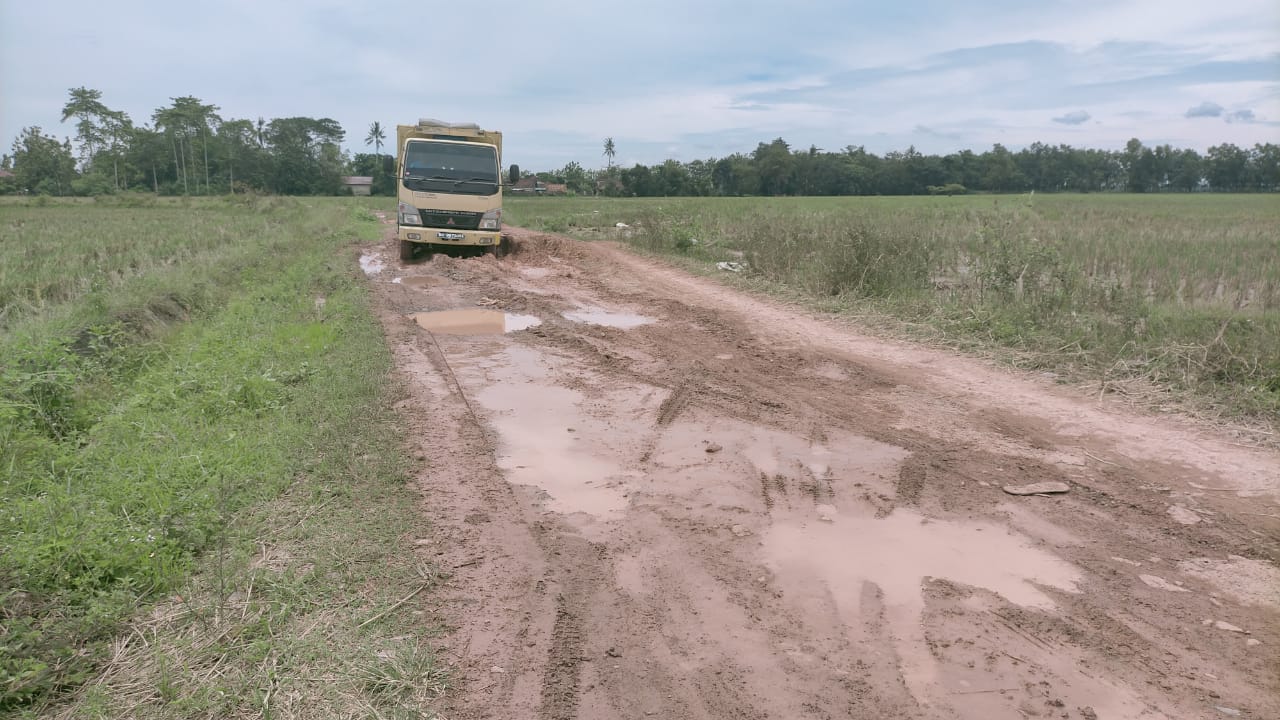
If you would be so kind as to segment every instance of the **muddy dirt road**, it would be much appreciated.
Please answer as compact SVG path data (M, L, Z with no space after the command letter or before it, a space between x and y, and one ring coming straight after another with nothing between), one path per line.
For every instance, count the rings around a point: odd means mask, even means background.
M409 391L401 404L407 441L423 461L419 479L436 530L416 550L449 573L438 610L454 630L444 641L458 670L443 718L581 719L642 718L1278 718L1280 712L1280 457L1174 417L1141 417L1047 381L923 347L871 337L835 320L748 296L609 246L517 231L521 251L511 257L398 262L390 242L365 248L362 260ZM1065 495L1010 495L1002 487L1065 482Z

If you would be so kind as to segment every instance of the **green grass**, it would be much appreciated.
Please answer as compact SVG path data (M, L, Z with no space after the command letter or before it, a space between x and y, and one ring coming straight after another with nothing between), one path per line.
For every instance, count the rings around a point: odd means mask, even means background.
M381 231L368 212L371 200L246 200L161 203L1 205L0 209L3 309L0 342L0 454L0 713L189 718L269 713L286 701L301 715L396 713L424 706L445 681L424 636L397 632L413 603L377 618L410 590L435 581L435 571L416 562L406 540L424 531L390 406L391 362L348 247Z
M696 268L721 260L745 261L749 272L733 282L802 296L820 308L898 318L904 328L971 349L999 348L1018 365L1051 370L1070 380L1094 383L1099 389L1144 394L1161 403L1175 399L1201 411L1273 425L1280 413L1280 204L1274 195L1044 195L919 198L671 198L664 199L514 198L507 201L508 222L589 239L619 238L649 252L679 256Z

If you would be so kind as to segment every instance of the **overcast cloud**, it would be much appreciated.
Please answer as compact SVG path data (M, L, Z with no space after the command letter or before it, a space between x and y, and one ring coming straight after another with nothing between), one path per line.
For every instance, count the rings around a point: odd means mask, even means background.
M372 4L322 0L282 3L242 0L196 4L127 0L108 3L54 1L4 2L0 10L0 139L6 151L21 127L34 124L63 137L74 130L58 121L69 88L83 85L103 91L105 103L143 124L173 96L192 95L220 106L223 118L332 117L345 126L348 149L361 152L368 125L376 119L388 127L424 116L480 123L507 133L505 161L545 170L572 160L598 168L604 136L614 137L620 164L723 156L781 136L796 147L862 145L878 153L913 146L926 153L1045 142L1118 149L1130 138L1203 150L1217 143L1280 142L1280 4L1273 0L1088 0L1032 3L1010 0L899 3L798 0L788 2L653 0L644 3L597 0L499 1L488 6L388 0Z

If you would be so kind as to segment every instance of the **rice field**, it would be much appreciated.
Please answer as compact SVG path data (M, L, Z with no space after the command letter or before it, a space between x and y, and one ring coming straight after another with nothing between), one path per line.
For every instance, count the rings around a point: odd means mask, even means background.
M1157 404L1183 400L1208 413L1274 424L1280 413L1280 203L1273 195L1039 195L889 198L515 198L507 201L508 222L591 239L611 239L679 258L694 269L725 261L742 263L743 272L726 280L801 296L821 308L897 319L900 329L978 351L1000 349L1002 357L1021 366L1054 370L1064 379L1148 398Z

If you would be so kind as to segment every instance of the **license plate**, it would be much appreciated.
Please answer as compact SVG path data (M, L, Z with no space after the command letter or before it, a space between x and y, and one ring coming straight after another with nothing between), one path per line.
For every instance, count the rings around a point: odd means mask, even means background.
M464 234L449 232L438 232L437 237L441 239L459 241L465 238Z

